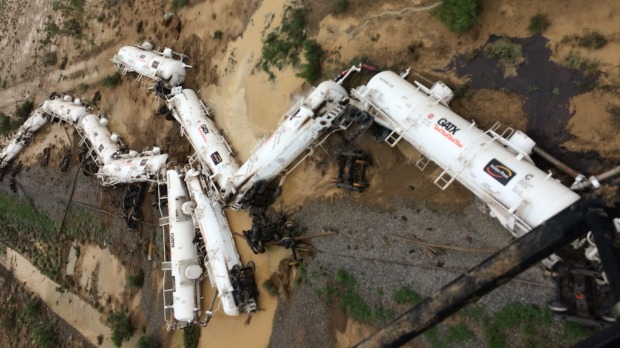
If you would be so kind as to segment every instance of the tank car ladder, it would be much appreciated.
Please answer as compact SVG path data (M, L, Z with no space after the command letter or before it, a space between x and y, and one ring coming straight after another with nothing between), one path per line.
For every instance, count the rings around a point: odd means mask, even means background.
M463 160L461 167L456 171L453 172L450 170L451 164L435 179L434 184L438 186L441 190L445 190L460 174L469 164L477 154L481 151L483 147L501 138L509 137L515 130L509 127L504 130L501 135L495 132L500 127L500 123L496 122L492 127L480 135L480 137L487 136L489 139L485 141L478 143L478 148L467 152L469 154L469 158L465 159L466 150L463 150L455 162ZM473 121L470 127L474 127L475 123Z

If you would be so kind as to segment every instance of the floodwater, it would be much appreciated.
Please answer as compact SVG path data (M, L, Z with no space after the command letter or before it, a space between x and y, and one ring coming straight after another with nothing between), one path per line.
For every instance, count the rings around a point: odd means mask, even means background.
M113 347L112 343L108 339L111 333L110 329L102 323L102 315L93 307L78 296L66 291L62 293L56 290L60 286L45 276L25 258L11 248L6 248L6 259L10 261L10 265L2 265L12 268L15 276L19 281L24 282L27 287L41 298L47 305L47 306L68 323L74 327L87 339L94 345L97 345L97 336L102 335L106 338L100 347Z
M599 74L584 75L583 71L570 70L551 60L551 50L548 46L548 39L539 35L526 38L508 38L511 42L522 45L525 61L516 68L516 76L505 76L503 68L499 60L487 56L484 52L486 46L502 38L492 34L472 60L464 55L457 57L453 63L459 76L469 78L468 84L470 88L479 89L509 90L526 98L523 109L528 119L527 133L541 148L562 159L569 165L577 169L597 167L602 160L590 154L576 153L565 153L560 151L560 146L572 137L566 129L569 121L573 115L570 110L570 104L571 98L592 90Z
M228 46L226 56L222 61L229 62L219 67L219 84L210 86L204 90L205 97L213 106L215 110L215 121L225 132L232 139L231 146L237 153L237 159L241 163L247 159L252 150L262 138L272 133L276 128L281 117L294 103L296 93L304 83L289 66L281 71L274 71L276 77L274 81L268 81L267 74L255 68L261 54L263 33L268 33L280 24L287 0L268 1L264 1L256 11L242 36Z
M87 290L91 289L95 280L99 297L111 296L120 299L124 290L126 282L126 270L115 256L111 254L108 248L102 249L94 245L81 246L81 262L79 266L82 273L79 282L82 287ZM94 280L94 274L98 276Z

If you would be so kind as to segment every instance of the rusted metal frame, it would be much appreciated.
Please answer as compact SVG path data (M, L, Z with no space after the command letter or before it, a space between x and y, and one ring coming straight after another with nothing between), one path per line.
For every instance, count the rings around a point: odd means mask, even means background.
M549 220L485 260L464 274L433 294L389 324L384 328L356 345L356 347L396 347L402 345L434 325L440 322L475 300L500 286L565 245L589 231L586 221L586 217L591 214L599 214L604 213L598 201L581 199Z

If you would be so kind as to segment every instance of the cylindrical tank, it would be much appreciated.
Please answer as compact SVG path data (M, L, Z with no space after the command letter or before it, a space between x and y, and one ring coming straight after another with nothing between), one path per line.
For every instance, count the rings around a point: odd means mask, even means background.
M60 99L46 100L39 109L48 114L61 120L75 125L82 118L88 114L86 107L82 105L78 105L73 103L70 96L64 96L69 100Z
M185 64L182 62L153 51L147 50L134 46L125 46L120 49L118 53L113 59L116 64L120 68L143 75L156 80L162 80L172 87L181 85L184 81L186 75Z
M232 191L237 191L237 199L241 199L243 195L255 182L263 180L269 182L284 171L288 167L304 152L309 150L311 146L341 116L344 104L348 99L348 94L342 86L332 81L324 81L306 97L302 104L291 109L283 116L278 127L270 137L255 148L249 158L239 169L232 182Z
M196 153L202 165L206 167L212 180L216 183L218 189L223 189L239 168L224 137L217 129L208 112L201 102L196 93L190 89L185 89L165 102L167 106L171 111L173 115L182 126L183 132L190 142Z
M95 115L92 114L85 116L79 124L77 128L81 130L93 149L96 153L98 157L97 160L100 165L107 163L121 153L120 147L116 142L112 141L112 135L106 126L102 125L99 118Z
M170 169L167 173L169 241L171 270L175 285L173 293L173 306L174 318L181 322L192 322L196 316L199 306L196 302L196 283L202 273L198 261L197 249L193 242L195 234L194 225L191 216L184 214L182 210L183 204L189 201L189 196L184 183L177 172Z
M233 293L234 289L230 277L230 270L236 265L241 267L241 262L235 246L231 231L226 218L222 213L222 206L216 201L210 198L205 192L208 188L203 186L198 172L191 170L186 174L185 181L195 206L193 213L194 217L200 228L206 248L208 262L206 264L211 285L216 287L225 313L230 316L236 316L240 314L238 305L245 305L236 303Z
M435 98L431 97L393 72L385 71L374 76L367 84L352 91L352 104L359 108L372 114L380 125L395 131L396 133L388 138L395 142L399 135L445 171L435 182L444 189L454 177L491 207L491 211L514 235L521 235L540 224L579 199L579 196L538 168L521 152L511 148L509 143L493 131L484 132L459 116Z
M165 168L168 157L168 154L148 155L139 156L136 152L136 155L126 154L119 156L119 158L110 160L97 171L97 177L104 186L110 186L127 183L151 182L155 179L160 171Z

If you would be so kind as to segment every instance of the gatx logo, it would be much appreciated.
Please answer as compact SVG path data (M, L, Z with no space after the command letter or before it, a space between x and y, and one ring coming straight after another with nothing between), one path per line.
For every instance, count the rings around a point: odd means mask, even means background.
M507 185L510 181L517 173L496 159L492 159L484 168L485 173L486 173L499 182L503 185Z
M453 123L449 122L446 118L442 118L438 120L437 124L453 135L455 135L456 132L460 130L460 128L456 127Z

